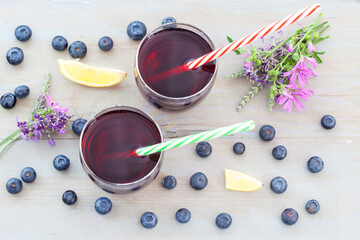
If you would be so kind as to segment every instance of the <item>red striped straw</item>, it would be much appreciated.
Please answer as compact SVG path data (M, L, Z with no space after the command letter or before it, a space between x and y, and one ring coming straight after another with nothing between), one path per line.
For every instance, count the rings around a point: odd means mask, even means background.
M185 71L188 70L194 69L209 62L235 50L265 36L281 29L297 21L301 20L315 12L319 11L321 8L319 3L315 3L293 14L288 16L265 27L238 40L228 44L223 47L213 51L198 58L188 63L187 63Z

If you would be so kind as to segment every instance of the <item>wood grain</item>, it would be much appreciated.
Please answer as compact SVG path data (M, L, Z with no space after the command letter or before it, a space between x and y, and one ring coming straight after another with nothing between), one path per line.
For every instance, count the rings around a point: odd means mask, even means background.
M359 152L360 136L359 124L360 112L360 46L359 41L360 1L320 0L325 18L331 25L329 31L331 38L319 45L319 49L326 52L324 63L318 67L319 77L311 80L309 87L315 90L315 96L307 103L305 111L288 114L277 107L270 113L266 111L266 97L261 93L239 113L234 110L251 85L243 79L225 80L224 75L239 69L242 59L234 55L225 56L220 60L217 80L209 96L195 108L182 112L162 112L150 106L139 94L132 74L134 58L138 42L131 41L126 34L126 25L136 19L143 21L150 30L159 25L163 17L173 16L180 22L190 23L204 30L219 48L226 43L226 34L236 39L314 2L311 1L260 0L196 1L109 1L89 0L83 1L57 0L19 1L1 0L0 5L0 53L4 55L10 47L17 46L24 50L26 60L19 66L10 66L4 57L0 58L0 94L13 91L16 86L26 83L31 89L30 97L18 102L13 110L0 109L0 138L2 139L15 129L15 116L26 120L42 85L44 74L49 70L53 77L51 96L62 105L69 106L75 117L88 117L96 111L113 104L129 104L149 112L159 123L166 138L173 138L253 118L257 125L256 131L211 141L214 153L207 159L201 159L194 154L194 145L166 151L164 165L158 178L148 187L136 193L124 195L110 195L97 188L84 174L78 158L78 137L70 131L64 136L56 138L57 145L51 148L45 140L38 143L17 142L0 159L0 215L0 239L221 239L352 239L358 239L360 232ZM88 45L88 54L82 61L88 64L122 69L129 73L127 79L117 86L104 89L95 89L77 85L65 79L59 72L56 58L69 58L68 52L56 52L51 47L51 39L56 35L63 35L71 42L81 39ZM264 189L251 193L232 192L224 189L223 167L249 173L265 182ZM23 192L14 196L5 192L5 183L11 177L18 177L22 167L33 166L39 175L34 184L24 184ZM195 171L203 171L209 177L209 185L204 191L194 192L187 182ZM113 209L108 216L100 216L94 211L93 202L100 196L107 196L113 201ZM143 229L139 223L140 215L149 209L159 216L159 225L151 230ZM280 219L281 210L290 206L298 210L300 218L297 224L290 227L283 224ZM281 195L273 194L269 187L270 179L279 175L287 179L289 184L288 191ZM257 131L262 124L272 124L277 130L275 141L265 143L258 139ZM313 155L322 156L326 165L320 174L310 174L306 168L306 161ZM33 29L33 37L23 44L14 38L14 28L21 24L27 24ZM71 167L64 173L56 172L51 163L57 154L66 154L71 160ZM215 227L215 216L222 212L229 212L233 218L233 225L225 231ZM97 41L103 35L110 35L115 43L114 49L106 53L98 50ZM74 206L67 206L61 202L61 194L68 189L74 189L80 198ZM189 224L178 224L174 216L177 209L187 207L193 213ZM333 114L337 120L336 128L328 132L320 127L320 118L325 114ZM289 157L282 161L273 160L271 149L278 144L286 145ZM161 187L161 179L170 173L179 180L176 189L169 191ZM304 207L306 201L315 198L321 203L321 211L313 216L306 213ZM241 156L234 156L232 146L237 140L246 143L246 153ZM292 26L283 31L287 34L298 26ZM303 22L310 23L312 18Z

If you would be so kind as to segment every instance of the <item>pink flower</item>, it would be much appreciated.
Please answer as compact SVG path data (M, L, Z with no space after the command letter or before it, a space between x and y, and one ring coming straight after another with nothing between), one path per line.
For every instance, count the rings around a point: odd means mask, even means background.
M308 44L308 48L309 54L310 54L314 51L316 50L314 45L309 41Z
M295 104L296 108L300 111L300 110L305 108L305 106L300 99L307 101L309 100L309 96L313 95L313 91L309 89L301 88L295 85L291 84L290 84L286 86L285 86L283 94L279 96L277 100L276 100L280 105L284 104L283 110L287 110L289 114L290 113L292 109L293 104Z
M56 112L67 112L68 110L68 108L67 107L63 107L61 106L57 103L53 103L50 95L48 94L46 94L45 97L45 99L49 107L51 107L52 110Z
M305 56L305 60L313 67L316 68L318 64L317 63L315 59L314 58L306 57Z
M289 52L293 52L294 50L293 45L291 44L289 44L289 46L287 50Z
M294 68L289 71L284 73L285 78L290 76L289 84L293 86L298 78L300 86L302 87L306 84L308 84L307 80L308 78L313 76L317 76L317 74L315 71L308 67L303 57L302 57L297 63L294 67ZM313 66L312 58L307 58L306 60Z

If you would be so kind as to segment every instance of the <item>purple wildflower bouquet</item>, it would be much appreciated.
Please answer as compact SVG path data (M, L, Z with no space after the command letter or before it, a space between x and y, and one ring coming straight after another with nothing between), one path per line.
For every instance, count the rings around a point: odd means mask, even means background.
M254 47L250 50L246 50L241 48L236 50L236 54L245 57L242 69L238 72L225 76L229 79L244 77L251 81L254 85L246 96L244 96L237 108L238 111L242 109L247 102L266 85L270 86L268 102L268 110L271 111L276 103L283 105L283 109L289 112L293 109L293 104L299 110L304 109L306 105L301 101L307 101L312 94L313 96L313 90L304 87L308 84L308 79L319 75L314 70L322 61L318 55L326 53L317 51L314 45L330 37L329 36L323 37L321 36L329 26L327 21L320 23L322 17L320 14L315 23L305 27L301 26L296 32L286 39L275 40L275 36L271 37L271 43L268 43L263 40L263 46L259 48ZM229 42L234 41L229 37L227 37ZM282 36L282 31L278 33Z
M49 73L47 73L43 87L31 114L30 121L19 121L17 117L17 125L19 129L0 142L0 147L4 147L3 148L0 153L0 156L7 147L17 139L22 138L26 141L31 140L37 142L40 137L41 139L44 135L48 137L50 146L54 146L56 144L52 138L52 134L57 133L61 135L65 133L65 129L67 124L72 116L67 115L68 108L61 106L57 103L52 102L51 98L48 92L50 87L51 77Z

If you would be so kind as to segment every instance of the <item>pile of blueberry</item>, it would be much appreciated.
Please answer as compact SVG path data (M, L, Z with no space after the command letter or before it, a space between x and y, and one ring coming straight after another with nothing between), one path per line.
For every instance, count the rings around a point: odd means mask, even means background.
M1 106L6 109L11 109L16 105L17 99L20 99L25 98L29 95L30 91L30 89L29 87L25 85L22 85L15 88L14 93L5 93L5 94L1 96L0 101Z
M189 183L192 188L196 190L202 190L208 185L208 180L205 174L201 172L197 172L191 176ZM219 228L224 229L228 228L232 224L232 219L230 215L226 213L221 213L216 217L215 222ZM145 212L141 220L142 225L147 228L151 228L155 226L157 222L157 218L155 214L151 212ZM191 217L191 212L185 208L181 208L175 213L175 217L178 222L182 223L186 223L190 221ZM206 157L210 155L211 151L211 145L207 142L200 142L196 147L196 153L201 157ZM162 180L162 184L165 188L170 190L175 188L177 184L177 181L175 177L171 175L169 175ZM152 221L149 224L144 217L150 215L153 217L150 219L156 219L156 221Z
M126 31L128 36L133 40L139 40L143 39L147 32L146 26L143 22L135 20L131 22L127 27ZM69 45L69 52L70 56L77 59L85 57L87 53L87 47L85 43L81 41L75 41ZM17 47L13 47L8 50L6 55L7 61L12 65L17 65L21 63L24 59L24 54L21 48ZM19 25L15 30L15 36L19 41L24 42L30 39L32 35L32 31L29 26L23 25ZM57 51L65 51L68 47L68 42L66 38L62 36L58 35L53 38L51 43L53 48ZM112 38L108 36L104 36L99 39L98 44L99 48L104 51L108 51L112 49L114 45ZM176 26L169 23L176 23L176 20L172 17L167 17L162 20L162 24L168 24L167 27Z
M270 187L273 192L277 194L282 194L287 190L288 184L286 180L282 177L278 176L271 180ZM295 224L298 220L299 216L297 210L290 208L288 208L282 211L281 217L282 221L287 225L291 225ZM307 167L309 171L313 173L317 173L321 171L324 167L324 163L322 159L317 156L312 156L307 162ZM262 140L267 141L271 141L275 136L275 129L269 125L265 125L260 128L259 135ZM323 128L328 130L334 128L336 124L336 121L334 117L329 115L324 115L321 120L321 124ZM284 146L280 145L273 148L272 153L273 157L278 160L282 160L286 158L287 154L287 150ZM320 205L318 201L314 199L308 201L305 205L305 209L309 214L314 214L320 211Z
M17 194L18 193L22 190L23 186L23 185L22 181L26 183L31 183L35 181L36 177L36 173L34 169L30 167L26 167L21 171L20 175L21 181L19 178L15 178L15 177L8 180L6 184L6 189L9 193L13 194Z

